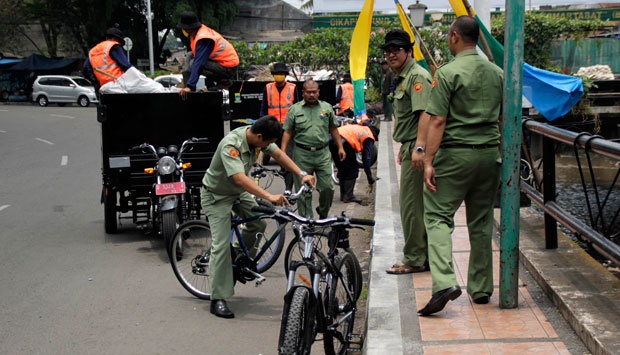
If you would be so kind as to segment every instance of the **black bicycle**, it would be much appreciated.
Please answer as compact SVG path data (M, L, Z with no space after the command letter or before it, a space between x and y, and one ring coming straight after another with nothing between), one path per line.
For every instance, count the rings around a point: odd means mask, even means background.
M255 280L257 286L266 280L261 274L271 268L280 256L284 246L286 232L285 228L289 220L273 213L260 213L246 218L233 215L231 221L230 246L233 263L233 270L234 280L243 283ZM211 296L209 279L210 275L209 266L211 254L212 237L208 222L200 220L192 220L182 224L175 233L168 247L168 254L173 271L178 280L188 292L201 299L210 300ZM266 232L257 234L255 245L246 245L241 236L241 228L244 224L261 218L267 222ZM285 196L293 206L297 199L308 191L307 187L303 187L296 193L285 192ZM270 210L274 208L267 202L257 199L259 205Z
M299 260L290 260L287 290L283 312L278 348L279 354L309 354L318 333L322 333L325 353L329 355L344 354L354 345L361 350L363 339L352 333L357 309L358 276L353 253L342 249L348 246L348 229L353 228L363 229L361 225L374 226L374 220L351 218L345 215L316 219L302 217L288 210L262 207L256 209L293 221L293 228L298 231L304 245L303 254ZM317 234L326 234L328 241L327 251L319 248L317 242Z

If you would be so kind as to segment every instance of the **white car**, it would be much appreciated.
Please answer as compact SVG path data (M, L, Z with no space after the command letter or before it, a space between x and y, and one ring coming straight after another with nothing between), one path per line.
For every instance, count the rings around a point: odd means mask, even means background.
M57 103L60 107L68 104L75 103L83 107L88 107L90 103L98 103L98 101L93 84L83 77L58 75L42 75L37 77L33 84L32 101L37 103L43 107L48 105L48 103Z
M182 74L171 74L167 75L162 75L154 78L154 80L162 85L167 88L172 87L176 87L178 84L183 82L183 78ZM205 81L205 77L201 75L199 78L196 89L197 92L206 86Z

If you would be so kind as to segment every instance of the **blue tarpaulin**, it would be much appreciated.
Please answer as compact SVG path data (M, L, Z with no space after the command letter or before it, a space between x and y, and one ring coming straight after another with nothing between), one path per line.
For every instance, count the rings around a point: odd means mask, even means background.
M16 71L20 70L27 71L51 71L67 69L70 73L71 67L75 65L78 59L56 59L45 57L37 54L33 54L26 58L25 58L18 63L6 69Z
M540 69L524 63L523 68L523 94L541 114L547 119L551 121L561 117L568 113L573 106L580 100L583 95L583 88L582 79L578 77L569 76Z

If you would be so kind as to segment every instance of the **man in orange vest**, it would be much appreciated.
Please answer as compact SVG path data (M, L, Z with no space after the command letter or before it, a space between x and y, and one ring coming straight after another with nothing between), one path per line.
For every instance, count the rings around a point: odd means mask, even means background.
M185 98L188 92L195 91L197 83L201 74L206 77L205 82L207 86L210 90L224 89L229 87L239 64L239 59L236 51L232 45L220 34L212 29L202 24L195 13L190 11L186 11L181 14L180 21L178 25L181 29L184 36L189 37L191 50L194 59L190 70L187 61L184 69L185 87L179 91L180 97Z
M132 67L122 47L125 43L122 33L118 28L114 27L106 30L106 39L98 44L89 51L89 56L85 61L83 67L83 75L88 79L98 82L100 87L105 84L116 80L126 71Z
M369 185L373 185L376 180L373 178L371 170L372 161L371 159L374 148L374 142L378 140L379 129L368 121L364 121L363 124L350 124L341 126L337 129L342 141L342 145L346 154L346 158L340 161L336 144L330 140L330 150L334 162L338 170L337 176L339 181L341 200L346 203L354 202L361 203L361 199L354 195L354 189L356 181L359 175L359 167L356 155L361 152L362 156L363 167L366 174Z
M354 99L354 90L353 85L351 81L351 77L349 73L345 73L343 76L343 83L338 88L336 96L336 101L339 102L339 106L338 115L342 116L353 117Z
M286 76L290 73L285 63L275 63L271 71L274 81L267 84L263 91L263 96L260 111L260 117L267 115L272 115L276 117L280 123L284 123L289 109L293 104L300 101L299 94L294 83L286 81ZM285 189L291 190L293 185L293 179L291 174L283 170L285 181ZM290 144L287 148L286 154L292 159L294 145ZM277 142L279 148L281 145L281 137Z

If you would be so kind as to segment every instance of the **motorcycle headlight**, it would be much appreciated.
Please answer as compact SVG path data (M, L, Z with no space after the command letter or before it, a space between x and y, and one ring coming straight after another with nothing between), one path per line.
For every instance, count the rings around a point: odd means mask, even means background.
M158 171L160 175L165 175L172 174L176 169L176 164L174 159L168 156L161 157L158 163Z

